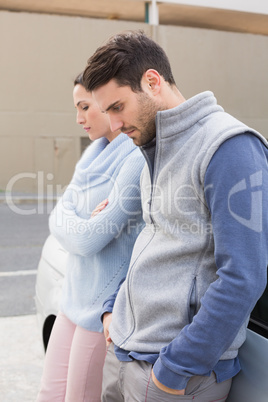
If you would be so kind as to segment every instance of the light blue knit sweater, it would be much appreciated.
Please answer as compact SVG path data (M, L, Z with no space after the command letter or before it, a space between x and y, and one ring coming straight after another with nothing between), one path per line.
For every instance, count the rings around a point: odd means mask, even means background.
M144 158L139 150L127 136L122 133L110 143L104 138L97 140L87 148L76 167L72 181L52 212L49 221L50 231L68 252L67 271L63 287L61 310L74 323L88 330L101 332L103 328L100 319L100 313L103 301L115 291L119 282L126 274L128 268L132 250L136 238L143 227L140 198L140 174L144 164ZM106 208L92 219L91 214L97 205L107 197L109 202Z

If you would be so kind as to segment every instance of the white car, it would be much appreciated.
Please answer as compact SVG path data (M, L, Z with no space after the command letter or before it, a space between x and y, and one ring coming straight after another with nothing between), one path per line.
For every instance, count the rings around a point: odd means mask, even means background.
M63 281L65 273L66 265L67 252L51 234L46 240L42 250L41 256L38 267L35 291L35 301L38 321L45 352L47 347L47 346L51 331L57 314L59 310L59 306Z
M239 353L242 371L234 378L230 394L227 400L229 402L268 402L268 287L256 305L251 315L246 341L241 348ZM36 286L36 294L35 298L37 314L44 348L46 350L51 331L59 308L59 303L65 270L67 253L54 237L50 235L45 242L38 267Z

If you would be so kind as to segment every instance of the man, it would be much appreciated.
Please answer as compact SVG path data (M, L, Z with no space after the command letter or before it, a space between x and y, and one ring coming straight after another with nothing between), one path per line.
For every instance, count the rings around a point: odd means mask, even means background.
M268 201L267 142L260 134L229 115L218 105L213 94L208 91L186 100L176 86L167 57L162 48L142 32L123 32L112 38L93 54L84 73L84 79L87 89L92 91L102 111L108 114L112 131L120 129L139 146L147 162L141 178L143 214L146 225L135 244L127 276L118 293L106 301L103 310L104 330L108 344L112 339L113 344L109 347L104 368L103 401L197 401L226 401L233 376L239 372L238 350L245 340L248 317L266 284L268 222L265 207Z

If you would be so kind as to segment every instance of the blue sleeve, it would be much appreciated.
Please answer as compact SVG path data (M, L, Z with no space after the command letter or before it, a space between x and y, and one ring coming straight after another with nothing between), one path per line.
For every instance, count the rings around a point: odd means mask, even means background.
M125 280L125 276L119 283L119 284L116 290L113 295L112 295L107 299L104 302L102 307L101 316L101 321L103 321L103 315L106 313L112 313L115 300L119 291L121 286Z
M108 198L109 202L107 206L97 215L90 219L84 219L77 214L75 204L68 197L68 192L67 190L50 215L49 222L50 231L68 252L86 257L98 253L110 242L119 235L121 230L128 224L136 223L136 217L141 214L140 185L140 177L141 171L144 165L144 158L138 149L127 157L120 170ZM74 220L77 226L84 229L80 231L69 231L66 237L68 225ZM98 230L95 228L102 228L104 227L112 230ZM72 185L76 184L74 175Z
M215 246L215 256L218 278L208 289L201 301L201 307L191 323L183 329L179 335L166 347L161 350L159 357L154 366L154 373L159 381L170 388L179 389L184 389L190 377L194 375L208 375L215 366L224 352L229 348L240 328L247 319L256 302L264 291L267 279L268 214L266 209L268 204L268 176L267 163L268 153L267 149L259 139L253 135L245 133L234 137L223 143L214 155L207 169L204 184L206 200L211 216Z

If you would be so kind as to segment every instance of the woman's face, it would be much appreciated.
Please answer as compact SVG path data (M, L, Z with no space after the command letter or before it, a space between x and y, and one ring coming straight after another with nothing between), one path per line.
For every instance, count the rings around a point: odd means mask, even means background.
M119 130L115 133L111 132L108 117L107 115L101 112L99 106L93 98L91 93L86 91L86 89L82 85L78 84L74 88L73 93L74 105L77 110L77 123L83 125L84 130L88 133L89 137L92 141L102 137L106 137L110 142L119 134Z

